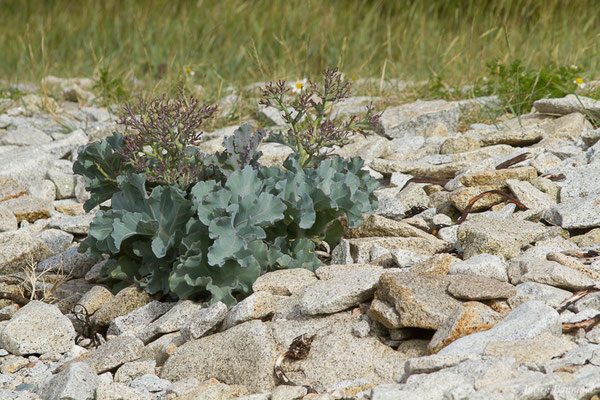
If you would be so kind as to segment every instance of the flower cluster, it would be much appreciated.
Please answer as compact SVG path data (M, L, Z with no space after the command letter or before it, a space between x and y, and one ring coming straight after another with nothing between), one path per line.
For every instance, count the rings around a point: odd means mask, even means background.
M125 126L124 146L118 151L124 158L126 164L131 164L138 173L145 173L148 177L148 181L154 183L176 184L183 189L198 181L205 171L201 158L197 157L198 153L194 147L200 143L202 133L199 129L204 120L211 117L216 110L215 106L201 105L193 96L185 97L181 88L178 97L173 101L166 100L165 96L147 101L141 98L136 106L126 104L123 109L124 113L119 123Z
M365 115L361 118L353 116L340 124L330 118L331 108L333 104L349 97L350 93L350 83L343 80L343 75L335 68L324 71L323 85L318 85L310 79L306 88L305 81L299 81L292 87L292 91L299 94L290 101L288 93L290 88L285 81L271 82L263 90L263 98L259 104L274 107L279 110L288 127L285 135L272 134L272 138L290 147L300 155L300 166L305 167L316 164L319 158L326 156L325 149L336 145L341 146L348 143L349 135L357 133L366 134L367 130L373 129L378 123L381 114L375 114L372 106L367 106Z

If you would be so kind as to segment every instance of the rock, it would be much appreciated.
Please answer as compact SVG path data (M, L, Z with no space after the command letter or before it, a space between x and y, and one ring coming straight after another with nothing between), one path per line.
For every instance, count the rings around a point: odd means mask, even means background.
M55 184L56 188L56 199L64 199L71 198L75 197L75 187L76 183L75 176L71 173L65 173L57 168L50 168L47 173L47 178Z
M58 159L62 159L74 150L79 148L79 147L87 144L89 140L83 129L77 129L71 132L66 137L54 141L50 143L42 144L38 146L41 150Z
M185 343L174 352L164 365L160 376L171 381L175 381L187 377L194 377L198 379L213 377L226 384L240 384L246 386L253 392L272 389L275 385L273 374L273 366L278 354L273 337L267 324L260 321L253 320L234 327L225 331Z
M118 382L112 382L108 383L104 383L99 385L96 391L96 400L151 400L151 395Z
M485 347L484 355L496 357L513 357L518 363L532 363L539 364L554 358L558 358L568 351L578 346L566 336L556 336L548 332L531 339L514 341L492 342Z
M0 205L0 232L14 231L18 229L18 221L14 214L9 209L2 205Z
M206 308L204 308L191 315L189 319L181 326L180 330L182 338L186 341L197 339L207 334L216 328L225 318L227 314L227 306L221 302L217 302Z
M351 264L354 262L351 253L350 248L350 244L348 240L342 238L338 244L331 253L331 263L338 265Z
M452 259L453 259L451 255L446 253L435 255L428 259L418 264L411 268L411 272L415 273L424 274L441 275L439 276L447 275L451 265Z
M278 346L282 352L288 349L293 339L302 334L312 335L316 334L309 353L305 360L294 360L292 365L283 363L284 369L289 378L298 385L310 385L320 393L342 382L360 380L364 383L378 384L395 382L398 378L399 372L408 356L384 344L377 338L373 336L358 338L352 334L352 327L357 323L356 318L349 313L340 313L307 320L280 320L269 323Z
M137 337L141 339L145 344L153 340L162 334L179 331L181 327L189 318L189 316L200 310L202 305L189 300L180 300L176 305L172 307L165 313L147 326L147 327L137 334Z
M562 115L581 112L585 112L585 110L596 111L600 111L600 102L596 100L583 96L570 94L562 98L550 98L540 99L534 102L533 106L539 113L548 114L558 114Z
M412 375L418 374L435 372L437 371L455 366L466 360L475 359L476 356L469 354L461 355L463 354L447 355L432 354L427 356L412 358L406 361L404 365L404 377L405 379Z
M175 303L164 303L157 301L153 301L125 315L118 317L111 321L107 331L107 335L121 335L129 330L138 328L145 329L150 324L173 307Z
M543 214L543 218L548 222L554 225L559 226L565 229L587 229L600 226L600 214L597 210L600 200L600 192L582 199L570 200L564 201L554 207L550 208Z
M461 303L446 293L446 288L451 281L449 277L441 277L417 274L410 272L404 273L387 273L382 275L377 286L377 297L382 300L394 306L400 317L400 327L415 327L429 329L438 329L449 314Z
M474 276L479 276L493 279L501 281L508 282L507 265L502 256L483 253L474 255L467 260L455 262L451 264L448 274L453 275L458 275L458 274Z
M415 237L433 239L433 236L405 222L387 218L376 214L373 214L363 217L363 223L356 228L346 228L345 231L344 237L348 238L371 237Z
M31 126L26 127L19 127L15 129L6 131L6 133L0 135L0 145L6 145L29 146L52 142L52 138L44 133L44 132Z
M163 335L154 341L148 344L144 349L141 359L146 360L154 360L157 366L162 366L178 347L182 345L185 341L179 332L172 333Z
M521 256L514 259L509 263L508 273L511 283L516 284L527 282L537 282L564 289L576 291L594 285L595 281L584 274L572 268L565 266L553 261L525 257Z
M16 312L0 333L0 346L15 355L41 354L52 352L64 353L68 351L74 343L75 331L70 321L54 306L38 301L31 301Z
M107 303L97 310L90 320L92 324L99 327L108 327L111 321L120 316L125 315L143 306L151 301L150 296L143 290L133 287L129 287L122 290Z
M388 154L392 152L391 143L387 139L377 135L366 137L360 135L353 138L351 142L337 150L335 153L344 158L348 159L353 157L360 156L363 160L368 161L377 158L385 157Z
M0 204L10 210L16 218L18 222L24 221L33 222L40 219L45 219L50 217L50 213L53 209L52 203L49 201L36 198L26 194L25 195L3 201Z
M526 166L528 167L521 167L495 170L497 169L488 170L481 172L475 172L464 174L459 177L459 181L464 185L469 187L474 186L492 185L493 186L506 186L508 180L530 181L537 177L537 171L532 167Z
M171 394L175 394L175 395L180 397L193 391L199 387L201 383L197 379L189 377L190 378L185 378L171 384L171 385L167 390L167 395Z
M423 210L428 209L432 207L432 201L422 187L417 184L411 183L401 191L397 193L396 198L404 205L405 209L409 211L414 210Z
M384 270L376 270L369 273L351 273L323 281L318 281L308 287L301 293L300 304L301 312L306 315L327 314L338 312L367 301L371 299L374 293L381 274Z
M537 300L545 302L549 307L556 307L573 294L571 292L540 283L530 282L527 282L516 285L517 293L516 295L508 299L509 304L513 309L530 300Z
M473 198L485 192L493 190L500 190L500 186L494 186L484 185L486 186L462 187L451 192L449 199L455 208L462 213L470 203ZM472 205L470 211L475 212L486 210L495 205L505 201L505 198L495 193L489 193L481 197L474 203Z
M143 361L133 361L125 363L119 367L115 374L114 379L115 382L125 382L133 380L144 375L150 374L154 374L155 370L156 362L153 360L145 360Z
M481 142L477 139L469 136L461 135L462 136L451 137L445 140L440 148L440 154L448 154L461 153L477 149L481 147Z
M287 296L300 292L304 288L317 281L317 279L312 271L302 268L294 268L292 269L283 269L269 272L256 279L252 286L253 292L267 291L274 295Z
M451 282L447 289L450 294L459 299L470 300L482 300L505 299L516 295L518 290L511 284L494 279L481 276L464 275L460 280L456 279Z
M56 229L46 229L41 232L37 237L42 240L50 250L53 254L57 254L67 250L73 241L73 235ZM40 268L39 265L38 263L38 268Z
M438 239L432 240L410 237L406 238L400 237L373 237L371 238L357 238L348 240L351 255L354 263L361 264L369 263L371 258L370 254L372 246L377 245L392 251L401 249L408 250L420 254L427 255L431 255L442 252L448 249L448 244Z
M584 114L577 112L568 114L556 119L552 119L541 123L540 127L544 132L546 137L554 137L563 139L574 142L578 140L586 126L586 118Z
M527 127L516 129L512 129L489 132L483 133L481 136L481 143L486 146L504 144L521 147L530 145L538 142L544 138L545 131L535 126L531 127Z
M0 360L0 372L3 374L13 374L17 372L27 366L29 362L27 358L9 354L3 356ZM3 349L5 352L7 351Z
M402 327L400 315L393 306L385 302L375 298L371 303L370 307L368 311L368 316L374 320L380 323L389 329L396 329Z
M38 182L44 179L47 171L53 161L52 156L44 152L33 150L22 150L13 152L3 153L0 159L0 170L4 176L10 177L17 182L26 186L31 185L32 182Z
M33 236L26 230L18 229L20 230L0 233L0 268L3 274L9 274L17 272L21 272L26 268L31 268L31 264L47 259L53 255L47 245L41 240Z
M94 218L94 214L85 214L87 215L75 216L64 216L51 219L48 226L51 228L61 229L62 230L70 233L83 235L88 234L89 230L89 226L93 219Z
M76 245L54 256L39 263L37 267L38 271L46 271L61 272L69 275L74 278L81 278L85 276L92 266L96 264L98 260L98 257L87 252L85 253L79 253L78 250L79 245Z
M516 180L507 180L507 185L516 197L522 203L528 208L534 210L545 210L555 205L556 203L552 197L538 189L528 182Z
M94 286L80 298L77 304L83 307L90 315L95 313L99 309L103 306L108 303L113 299L114 295L106 288L102 286Z
M593 165L587 165L575 167L563 168L557 171L565 175L565 179L560 182L561 186L560 197L561 202L567 202L570 200L581 200L589 196L595 196L600 194L600 166L592 164Z
M476 332L488 330L501 320L500 314L496 312L489 307L481 303L472 301L464 303L458 306L445 320L440 326L432 338L428 346L428 350L432 353L436 353L444 347L462 337L470 335Z
M134 337L122 335L111 339L94 350L87 357L83 359L83 362L89 365L96 374L102 373L118 367L128 362L134 361L141 357L144 346L142 341Z
M306 387L300 386L296 386L280 385L275 387L272 393L271 398L273 400L291 400L302 399L306 395L308 391Z
M153 393L165 392L167 388L172 384L167 380L159 378L153 374L147 374L137 378L130 382L129 386L133 388L141 391L145 391Z
M521 305L515 309L505 318L490 329L472 334L461 338L451 343L440 351L439 354L465 354L470 353L479 354L483 354L487 345L492 342L505 342L532 339L546 332L559 336L562 331L561 325L558 313L552 308L537 300L531 300Z
M96 375L92 369L87 364L80 362L76 362L71 364L63 371L53 377L43 389L42 393L44 400L61 400L65 399L92 400L96 399L96 389L100 383L100 379Z
M235 325L254 319L262 319L274 313L277 308L277 297L268 292L255 292L234 306L232 308L227 315L223 324L222 329L227 329Z
M522 247L530 243L538 240L547 235L547 228L540 224L513 218L502 220L491 219L483 217L479 217L467 221L461 225L458 231L458 240L460 245L464 250L463 258L466 260L477 254L487 253L488 254L499 254L509 259L518 256Z
M449 131L455 131L459 116L459 108L456 104L447 102L442 100L436 100L432 101L416 101L416 102L386 109L380 118L381 130L384 135L389 138L395 138L418 134L435 124L439 123L443 123Z

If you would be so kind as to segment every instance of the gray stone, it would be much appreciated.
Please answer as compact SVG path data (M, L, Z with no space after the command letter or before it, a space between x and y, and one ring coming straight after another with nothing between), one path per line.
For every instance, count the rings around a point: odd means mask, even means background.
M141 339L145 344L153 340L162 334L179 331L181 327L189 318L189 316L200 310L203 307L199 304L189 300L180 300L178 303L157 319L151 323L143 330L137 334L137 337Z
M67 250L73 241L73 235L63 231L56 229L46 229L41 232L37 237L42 240L50 250L53 254L57 254ZM39 265L38 263L38 268L40 268Z
M467 302L459 305L444 321L437 330L429 343L428 347L429 353L435 353L451 343L462 337L490 329L501 320L501 315L489 307L480 302Z
M448 244L438 239L429 239L413 237L372 237L370 238L359 238L349 239L350 252L354 263L361 264L368 264L371 260L371 250L374 245L378 245L391 251L402 249L425 255L431 255L445 251L449 249Z
M581 199L573 199L562 202L547 210L543 216L546 221L554 225L559 226L565 229L587 229L600 226L600 214L597 209L600 202L600 192Z
M358 114L364 114L367 110L367 106L373 103L382 101L383 99L379 97L359 96L352 96L345 99L334 104L331 111L330 118L334 119L348 116Z
M189 378L184 378L176 382L172 383L170 387L167 390L167 394L174 394L177 396L182 396L189 393L193 391L200 386L200 382L196 378L188 377Z
M595 100L584 96L570 94L562 98L547 98L536 100L533 105L539 113L550 114L561 114L559 115L569 114L577 112L585 112L585 110L596 111L600 111L600 101Z
M331 262L333 264L341 264L339 265L347 264L351 264L354 262L350 250L350 244L348 240L342 238L338 244L333 250L331 254L332 255Z
M143 306L151 301L150 297L146 291L133 287L129 287L122 290L99 309L94 314L91 319L91 323L99 327L108 327L111 321L120 316L125 315Z
M369 161L375 158L385 157L388 154L392 152L389 140L380 136L376 135L365 137L361 135L357 135L351 139L349 144L345 145L335 152L337 154L344 158L348 159L353 157L360 156L364 161Z
M187 377L194 377L201 380L213 377L226 384L239 384L247 386L250 391L257 392L264 390L271 390L275 385L273 374L273 367L278 351L268 325L260 321L253 320L234 327L225 331L185 343L174 352L164 365L160 376L171 381L175 381Z
M274 313L277 308L277 296L275 296L269 292L262 291L260 292L256 292L247 297L231 308L223 323L222 329L227 329L235 325L254 319L262 319Z
M142 361L134 361L125 363L119 367L114 376L114 382L126 382L148 374L154 374L155 370L156 362L153 360L144 360Z
M545 131L535 126L527 127L516 129L503 130L492 132L481 132L481 143L486 146L502 144L507 144L507 145L524 147L538 142L544 138Z
M200 338L213 330L223 321L227 314L227 306L221 302L217 302L206 308L202 309L191 315L189 319L181 326L180 330L182 338L186 341Z
M600 391L600 372L596 372L594 373L573 379L565 383L561 383L554 386L551 391L550 394L554 400L570 400L589 399L591 398Z
M130 387L122 383L116 382L108 382L99 385L96 391L96 400L152 400L153 396L148 393Z
M505 318L491 329L475 333L471 335L463 337L451 343L440 351L439 354L466 354L470 353L479 354L483 354L487 345L492 342L504 342L531 339L536 337L547 331L555 335L561 335L562 329L558 313L552 308L540 301L532 300L521 305L515 309Z
M46 201L53 202L56 198L56 187L52 181L45 179L38 184L32 185L28 187L27 192L32 196Z
M131 329L140 328L144 328L150 324L173 307L175 303L164 303L157 301L153 301L125 315L120 316L111 321L107 331L107 335L120 335Z
M554 172L565 174L565 179L559 183L561 187L560 196L561 202L567 202L570 200L580 200L588 196L600 194L600 166L596 164L591 165L586 165L575 167L562 168Z
M58 159L62 159L74 150L79 148L81 146L88 144L89 139L82 129L77 129L71 132L66 137L54 141L50 143L43 144L39 146L41 150L48 153Z
M377 289L377 298L393 305L400 315L401 327L416 327L428 329L438 329L446 318L460 303L446 292L446 288L451 281L449 277L423 275L410 272L402 272L400 273L386 273L381 276Z
M367 320L363 319L355 324L352 328L352 333L355 337L359 338L363 338L369 335L369 334L371 330L369 322Z
M480 276L507 282L508 280L507 269L507 265L502 256L484 253L474 255L467 260L452 263L448 274L455 275L461 274L463 275Z
M91 368L86 364L81 362L77 362L71 364L63 371L53 377L43 389L42 393L44 400L64 400L68 399L87 400L94 400L97 388L100 383L100 380Z
M53 352L63 353L69 350L74 343L75 331L69 319L62 314L57 307L38 301L31 301L19 310L15 314L0 333L0 346L13 354L19 355L38 354Z
M452 367L466 360L474 359L476 357L472 354L464 354L444 355L435 354L427 356L412 358L406 361L404 365L404 377L405 379L412 375L416 374L429 373Z
M514 194L524 205L530 209L534 209L536 210L549 208L556 204L552 197L536 188L529 182L514 180L507 180L507 185Z
M67 274L74 278L83 278L91 268L94 265L98 262L98 257L89 253L78 253L79 244L75 246L71 247L61 253L54 256L39 263L37 267L38 271L46 271L61 272Z
M153 374L147 374L133 380L129 385L131 387L135 389L139 389L147 391L151 393L164 392L172 384L168 380L162 379Z
M540 224L511 218L506 220L499 220L480 217L464 222L460 227L458 231L458 240L460 245L464 250L464 260L468 259L477 254L487 253L488 254L500 254L507 258L512 258L517 256L521 253L521 248L530 243L540 239L547 235L547 228Z
M380 323L389 329L394 329L398 330L402 325L400 316L394 307L386 302L380 300L375 297L371 303L368 313L369 317L376 321Z
M466 387L472 390L472 386L465 377L457 373L446 371L441 371L434 374L413 375L409 378L419 377L419 381L412 381L402 385L381 385L371 389L370 400L396 400L400 399L413 400L436 400L445 398L444 394L449 391L461 387Z
M380 215L387 218L396 219L402 219L405 215L406 209L404 205L394 196L383 195L379 195L376 193L378 200L378 206L376 210L375 209L375 214Z
M363 273L350 273L344 276L336 277L328 280L316 282L304 290L301 295L300 304L300 308L303 314L310 315L335 313L357 305L371 299L374 293L380 276L383 270L377 270L367 274Z
M108 303L112 300L114 296L106 287L102 286L94 286L88 291L78 300L77 304L85 308L90 315L95 313L99 309L103 306Z
M162 366L178 347L182 345L185 341L179 332L173 332L175 333L164 334L157 339L145 346L141 359L144 360L154 360L157 366Z
M440 154L449 154L460 153L469 151L477 149L481 147L481 141L475 138L464 135L460 135L462 136L450 137L444 141L440 148Z
M47 178L55 184L56 188L56 199L62 199L71 198L75 197L75 186L76 182L75 177L72 173L66 173L59 169L55 167L48 169Z
M376 271L383 272L383 267L371 264L347 264L343 265L331 264L319 267L315 272L316 276L322 281L329 280L333 278L342 278L351 274L361 274L370 275L376 272Z
M554 358L558 358L568 351L578 346L569 338L565 336L556 336L548 332L546 332L534 338L525 340L494 342L490 342L485 348L484 354L495 357L513 357L518 363L529 363L540 364Z
M143 353L144 345L142 341L134 337L122 335L114 338L101 345L96 349L87 357L83 361L91 367L93 371L97 374L111 370L128 362L137 360Z
M271 395L271 400L295 400L304 398L308 391L306 387L300 386L296 386L280 385L275 387Z
M505 299L516 295L518 290L511 284L494 279L480 276L474 276L464 275L460 280L456 279L451 282L448 287L448 292L458 299L471 300L482 300Z
M87 215L75 216L63 216L51 219L48 227L53 228L60 229L67 232L75 234L87 234L89 231L89 226L94 217L94 214L85 214Z
M0 145L11 145L24 146L39 145L39 144L52 142L52 138L44 133L44 132L32 126L22 126L15 129L6 131L4 134L0 134Z
M256 279L252 286L253 292L267 291L274 295L288 296L299 292L306 287L317 281L317 279L312 271L302 268L293 268L291 269L283 269L269 272Z
M53 207L51 202L33 197L27 194L25 195L9 199L2 202L1 204L11 211L15 216L18 222L25 221L32 223L36 221L36 220L49 218L52 210L53 212Z
M516 285L517 293L516 295L508 299L508 302L511 308L515 308L524 303L530 300L537 300L542 301L551 307L556 307L573 294L571 292L551 286L534 282L526 282Z
M417 209L427 209L432 207L432 202L430 198L424 190L419 184L410 183L410 184L397 194L396 198L403 204L404 208L408 210Z
M525 282L534 282L541 283L568 290L581 290L595 284L594 280L576 269L565 266L556 262L521 256L510 261L508 271L510 282L516 285Z
M34 182L38 182L44 179L47 171L53 162L52 156L44 152L33 150L23 150L5 153L0 158L0 170L4 176L8 176L20 183L26 186L30 185Z
M449 131L455 131L460 112L457 104L447 102L443 100L435 100L433 101L416 101L416 102L386 109L380 118L381 130L386 137L393 138L397 138L409 135L417 135L431 126L438 123L443 123Z
M17 219L13 213L9 209L4 206L0 205L0 232L14 231L18 229L18 223Z

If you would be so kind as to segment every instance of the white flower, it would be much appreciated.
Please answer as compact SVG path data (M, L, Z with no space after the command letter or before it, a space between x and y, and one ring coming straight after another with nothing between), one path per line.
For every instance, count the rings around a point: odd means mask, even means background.
M575 71L579 70L579 67L577 65L573 64L569 66L571 67L570 68Z
M307 82L307 79L303 79L297 81L292 84L292 92L295 93L301 93L303 90Z
M587 86L586 85L582 78L578 78L573 81L573 83L574 83L580 88L578 89L583 89Z

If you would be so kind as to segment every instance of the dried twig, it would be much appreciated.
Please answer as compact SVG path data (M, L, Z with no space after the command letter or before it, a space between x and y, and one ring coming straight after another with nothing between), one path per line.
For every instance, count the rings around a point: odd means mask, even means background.
M566 177L564 174L560 173L558 174L545 174L540 176L547 179L548 179L552 181L561 181L567 178Z
M29 303L30 300L27 298L16 294L4 292L0 292L0 299L6 299L10 300L20 306L23 306Z
M524 210L529 209L517 199L510 195L506 193L499 190L490 190L481 193L470 200L464 210L456 224L459 225L465 221L468 215L476 201L477 201L484 196L488 194L497 194L502 196L511 202L515 204L520 208Z
M414 183L429 183L444 186L449 182L449 179L445 178L441 178L422 176L417 176L419 177L414 177L409 179L402 187L399 191L401 191L409 185L407 184Z
M531 153L527 152L519 155L499 164L494 168L497 170L504 169L508 168L513 165L523 161L531 157Z
M275 362L274 371L275 377L284 385L297 386L285 374L281 367L283 360L287 358L297 360L305 359L309 353L314 339L317 335L308 336L304 334L295 338L290 345L287 351L280 355ZM308 393L317 393L313 388L307 385L302 385L308 389Z
M585 329L583 330L588 331L600 323L600 314L586 320L573 323L562 323L562 332L565 333L576 331L580 329Z
M555 306L556 311L560 313L564 311L569 307L573 305L584 297L591 293L600 291L600 288L594 286L590 286L574 293L572 296L566 299L556 307Z

